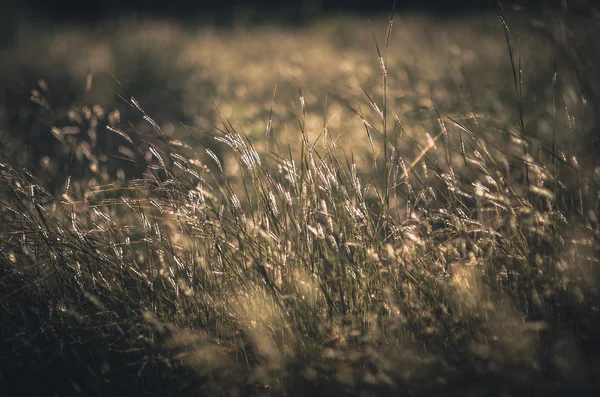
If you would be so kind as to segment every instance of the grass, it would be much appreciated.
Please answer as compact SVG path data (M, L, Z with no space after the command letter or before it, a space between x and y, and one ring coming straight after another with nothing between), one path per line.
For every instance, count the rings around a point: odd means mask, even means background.
M116 77L94 86L95 72L86 81L84 97L73 102L68 85L55 92L42 80L32 95L31 118L12 117L18 90L13 83L5 108L3 155L0 166L0 297L0 392L6 395L291 395L491 395L596 395L600 370L597 267L600 245L597 160L576 134L595 134L590 93L585 105L577 94L593 76L547 60L557 48L528 35L520 45L512 28L490 30L487 45L474 50L422 33L408 63L400 65L393 45L398 31L420 25L397 17L394 23L376 21L366 32L381 28L385 35L378 38L343 23L315 27L306 33L260 30L249 37L203 34L217 51L237 42L229 53L216 52L209 62L202 58L210 48L191 49L200 43L167 23L160 32L128 25L106 44L69 31L57 32L21 50L23 59L43 58L40 48L53 48L55 66L67 65L74 76L85 77L95 63L113 62ZM174 104L207 111L179 127L173 121L190 115L169 113L173 104L163 98L147 97L150 108L164 106L156 118L145 105L143 89L152 92L154 79L165 99L173 95L172 84L160 81L175 58L187 77L232 102L215 106L183 100ZM9 133L29 128L60 143L56 148L32 148ZM267 62L286 75L300 75L307 82L275 85ZM543 68L529 78L522 65L531 61L525 48L533 48ZM280 40L282 47L264 49L269 58L252 59L251 42L269 46ZM90 56L76 63L64 41L88 48ZM332 40L292 54L324 30ZM158 41L172 52L163 59L147 48ZM20 164L16 154L27 149L40 164ZM108 110L112 88L125 100L119 109ZM489 32L477 26L456 34L468 40L474 32ZM501 63L478 64L479 50ZM419 53L434 56L423 66L416 57ZM148 72L133 89L139 67ZM337 82L337 90L325 89L327 80ZM373 56L363 58L362 40ZM568 56L576 47L562 45ZM495 91L486 85L497 78Z

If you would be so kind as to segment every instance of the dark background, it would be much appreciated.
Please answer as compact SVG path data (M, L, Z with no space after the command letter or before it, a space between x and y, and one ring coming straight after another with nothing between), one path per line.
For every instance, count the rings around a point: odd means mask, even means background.
M174 18L188 18L212 20L217 23L228 24L240 18L257 22L270 19L275 21L279 20L284 23L303 23L315 17L341 13L379 14L389 12L392 8L393 0L294 0L286 1L264 0L88 0L24 0L1 5L0 12L12 15L16 18L32 17L57 22L84 23L88 24L119 16L156 16ZM437 14L443 16L470 13L477 13L488 10L495 10L498 0L396 0L396 8L397 12L417 11ZM533 11L549 7L560 7L562 3L567 3L573 12L599 0L506 0L502 2L507 7L519 6Z

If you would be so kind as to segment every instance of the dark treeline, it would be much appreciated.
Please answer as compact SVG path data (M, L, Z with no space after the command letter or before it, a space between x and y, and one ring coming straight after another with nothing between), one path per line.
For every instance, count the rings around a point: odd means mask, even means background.
M11 5L4 5L4 13L48 19L57 22L75 22L88 23L125 15L156 16L176 18L195 18L212 20L216 22L228 23L240 18L251 20L278 19L289 23L306 21L317 16L345 13L378 14L388 12L392 9L395 0L350 0L346 1L334 0L294 0L290 1L260 0L222 0L218 1L196 0L105 0L93 1L65 0L25 0ZM498 0L396 0L396 11L418 11L439 14L445 16L494 10L497 6ZM518 6L533 10L554 6L559 7L565 3L575 10L595 0L504 0L503 4L508 7Z

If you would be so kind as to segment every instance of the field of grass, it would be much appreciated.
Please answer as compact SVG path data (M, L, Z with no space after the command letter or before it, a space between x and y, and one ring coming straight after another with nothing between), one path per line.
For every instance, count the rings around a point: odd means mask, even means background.
M304 27L256 26L229 30L158 20L114 20L92 29L22 23L0 50L0 265L0 395L13 396L397 396L591 396L600 394L600 220L600 164L598 157L600 98L598 13L585 17L550 12L533 16L518 12L447 19L401 14L369 21L355 17L329 18Z

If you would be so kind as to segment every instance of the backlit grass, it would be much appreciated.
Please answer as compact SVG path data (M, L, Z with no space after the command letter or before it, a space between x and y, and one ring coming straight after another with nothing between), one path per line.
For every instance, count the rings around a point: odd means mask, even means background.
M7 395L365 395L592 395L599 391L598 261L600 232L598 200L600 173L592 145L595 129L592 75L553 55L558 52L573 59L586 54L550 29L554 42L535 34L519 16L506 16L507 31L494 15L462 21L438 21L401 15L390 21L335 20L294 31L267 26L247 33L207 30L197 33L163 22L116 24L99 33L61 29L41 37L24 29L5 69L2 158L0 164L0 312L0 390Z

